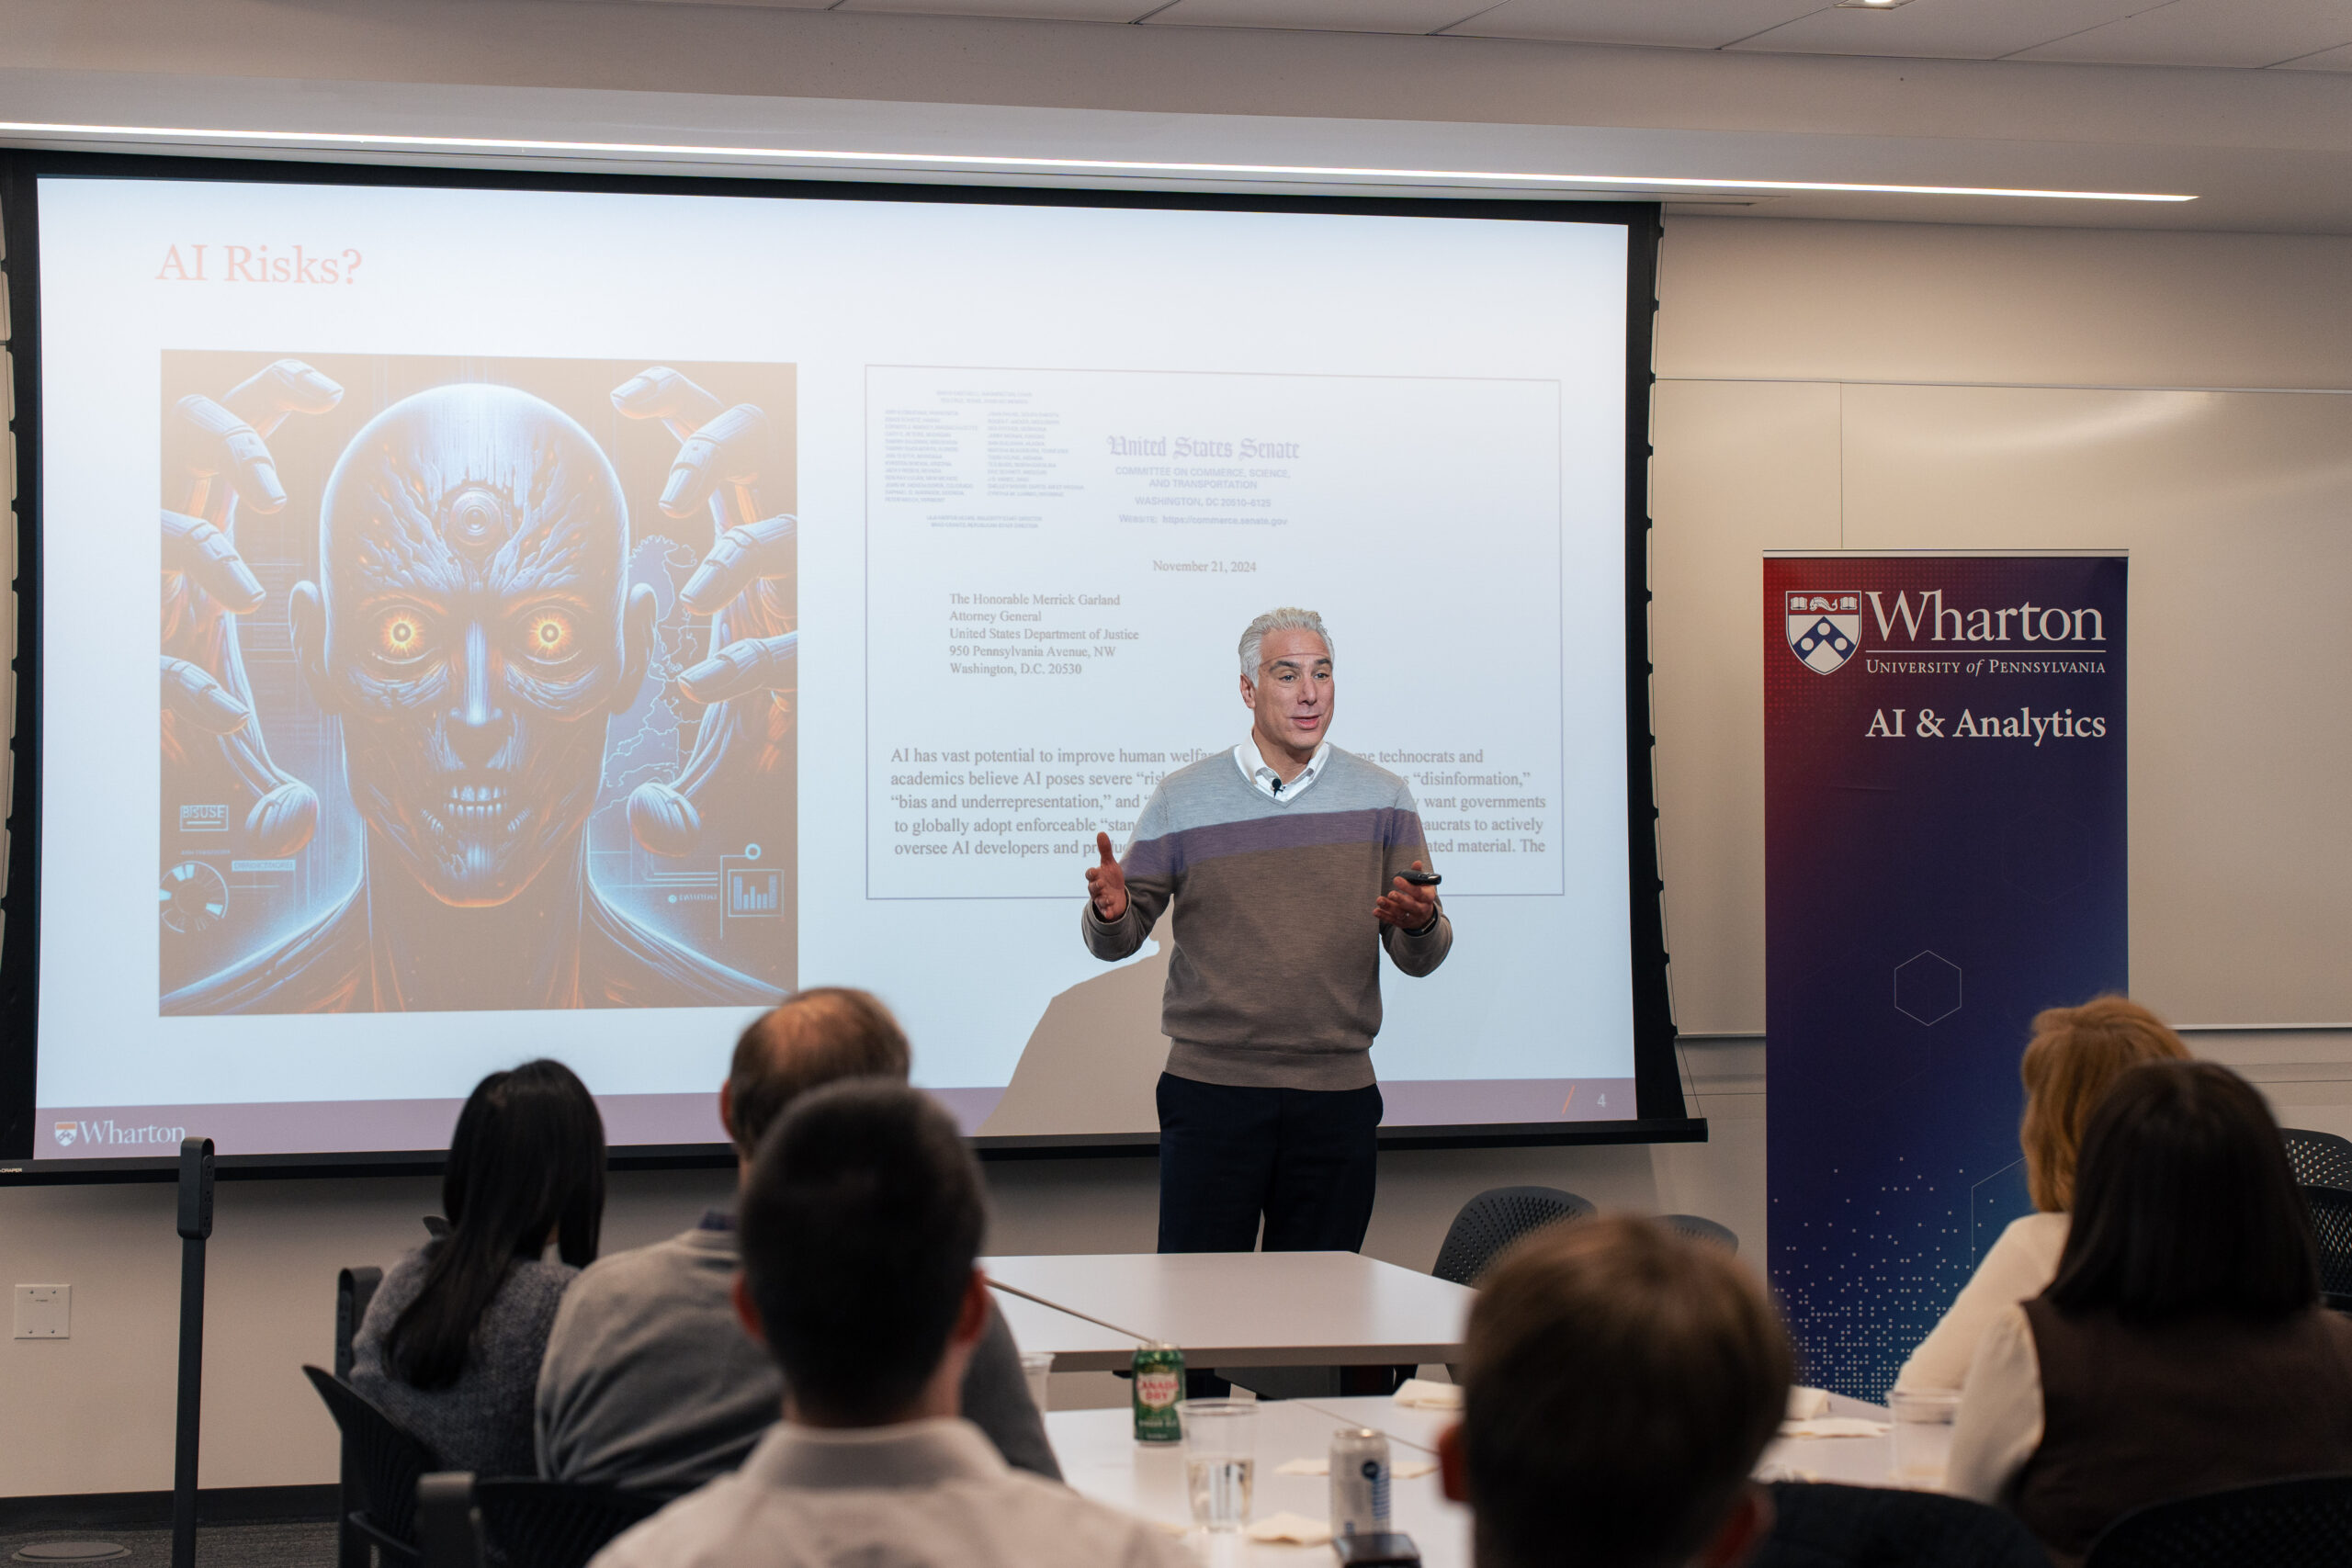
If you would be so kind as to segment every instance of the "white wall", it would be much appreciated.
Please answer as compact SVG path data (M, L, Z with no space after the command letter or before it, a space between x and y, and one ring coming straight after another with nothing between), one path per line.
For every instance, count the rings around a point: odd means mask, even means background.
M2187 1023L2331 1024L2351 1019L2326 958L2346 835L2324 810L2342 768L2343 618L2319 615L2318 592L2345 580L2352 401L2326 395L2352 389L2352 241L1690 219L1670 220L1662 282L1654 507L1656 693L1670 942L1680 1020L1694 1111L1713 1122L1709 1145L1390 1155L1367 1251L1426 1269L1458 1203L1481 1188L1521 1180L1570 1187L1607 1205L1698 1212L1730 1223L1753 1254L1763 1229L1761 832L1758 551L1897 543L2126 545L2133 548L2134 970L2143 992ZM176 1254L164 1188L0 1189L0 1280L75 1284L74 1338L0 1343L0 1495L162 1488L169 1483ZM216 1486L324 1482L334 1472L331 1427L294 1369L329 1354L333 1270L395 1255L435 1201L429 1182L224 1183L213 1250L204 1483ZM1151 1245L1154 1168L1147 1159L992 1166L997 1251L1125 1250ZM2199 1046L2262 1081L2290 1123L2352 1130L2352 1032L2305 1027L2197 1034ZM617 1178L606 1245L630 1245L686 1224L725 1184L710 1175ZM2233 612L2261 617L2251 649L2224 648L2230 683L2165 646L2202 635L2194 610L2205 581L2223 582ZM2140 395L2152 388L2233 389L2180 405ZM2292 704L2315 700L2310 738L2282 729ZM2256 398L2244 388L2326 389Z

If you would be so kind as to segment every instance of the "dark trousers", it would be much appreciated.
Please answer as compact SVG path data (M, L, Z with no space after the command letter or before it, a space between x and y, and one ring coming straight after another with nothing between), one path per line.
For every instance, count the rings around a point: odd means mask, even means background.
M1264 1250L1359 1250L1368 1228L1376 1185L1376 1130L1385 1109L1378 1088L1329 1091L1212 1085L1163 1073L1156 1089L1160 1129L1159 1252L1255 1251L1262 1223Z

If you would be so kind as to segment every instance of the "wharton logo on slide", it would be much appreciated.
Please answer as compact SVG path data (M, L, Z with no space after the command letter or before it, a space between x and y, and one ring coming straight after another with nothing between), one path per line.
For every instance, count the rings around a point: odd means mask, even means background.
M1789 645L1802 663L1820 673L1831 673L1842 666L1858 649L1861 627L1860 604L1858 592L1790 593L1787 605L1787 636Z
M60 1148L71 1147L78 1142L113 1145L177 1145L187 1136L185 1127L121 1124L109 1118L98 1121L60 1121L52 1123L53 1139Z

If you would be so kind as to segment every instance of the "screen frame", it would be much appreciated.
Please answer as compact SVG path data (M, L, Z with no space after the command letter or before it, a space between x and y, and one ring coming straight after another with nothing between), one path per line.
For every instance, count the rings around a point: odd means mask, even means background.
M1628 885L1636 1115L1617 1121L1383 1127L1382 1150L1706 1141L1708 1124L1685 1108L1668 976L1650 700L1648 464L1660 208L1657 203L1524 198L1261 195L1246 192L936 184L922 181L555 173L517 168L0 150L0 266L5 268L17 526L17 697L0 947L0 1185L175 1180L178 1163L171 1156L36 1160L44 609L39 181L45 177L540 191L1482 219L1614 225L1627 231L1623 474ZM430 1174L443 1168L446 1149L341 1154L221 1155L216 1165L222 1179ZM982 1159L1156 1156L1157 1134L974 1136L970 1142ZM721 1168L736 1160L729 1145L615 1145L609 1161L615 1169Z

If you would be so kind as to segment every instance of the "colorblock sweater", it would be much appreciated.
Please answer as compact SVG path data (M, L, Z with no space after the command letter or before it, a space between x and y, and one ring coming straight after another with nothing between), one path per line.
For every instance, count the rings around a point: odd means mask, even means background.
M1435 970L1451 949L1452 928L1442 908L1432 928L1418 935L1381 923L1373 908L1396 874L1430 857L1410 788L1404 779L1335 746L1312 786L1290 800L1268 797L1246 780L1230 751L1221 750L1165 776L1143 808L1122 863L1130 903L1120 920L1102 921L1089 900L1080 908L1084 941L1097 957L1114 961L1136 953L1172 901L1172 947L1163 1000L1162 1030L1172 1041L1166 1071L1180 1077L1223 1085L1344 1091L1374 1082L1369 1052L1382 1020L1378 955L1384 945L1400 972L1419 977Z

